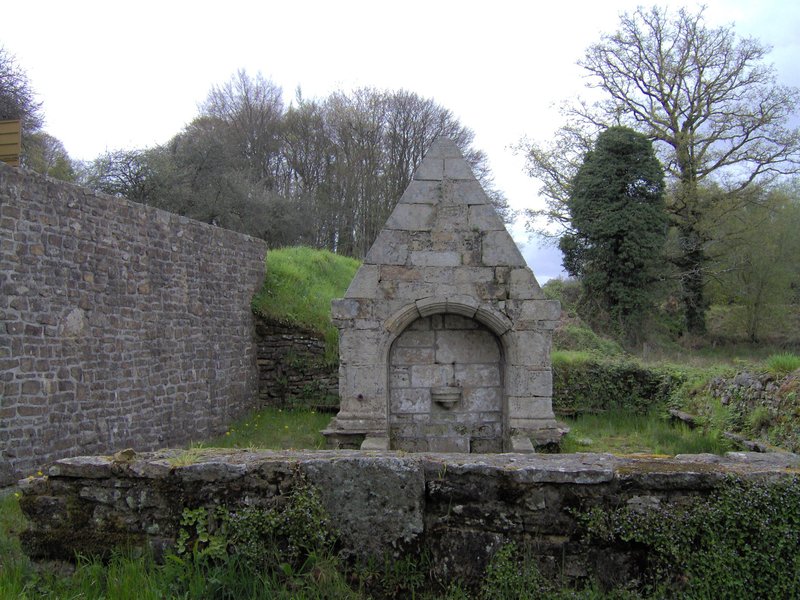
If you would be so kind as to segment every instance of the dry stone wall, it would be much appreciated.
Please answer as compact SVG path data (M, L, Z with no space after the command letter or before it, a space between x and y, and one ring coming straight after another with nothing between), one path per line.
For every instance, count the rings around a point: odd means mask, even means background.
M295 326L282 324L263 317L256 316L257 360L259 371L259 396L261 405L282 406L334 406L338 404L338 365L326 363L325 341L321 334Z
M122 448L150 449L213 435L257 402L257 375L251 297L263 282L265 247L262 241L118 198L110 197L0 164L0 455L0 484L7 483L55 458L78 454L110 452Z

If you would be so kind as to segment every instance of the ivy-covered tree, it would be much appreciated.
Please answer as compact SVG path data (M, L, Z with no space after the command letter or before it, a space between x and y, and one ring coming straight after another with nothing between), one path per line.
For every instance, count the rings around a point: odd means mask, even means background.
M559 240L565 268L570 274L581 278L584 285L583 307L589 318L597 324L607 323L611 331L632 341L636 338L643 318L652 305L654 284L658 278L667 228L667 218L664 202L664 174L651 143L645 136L629 128L620 126L607 129L598 136L594 149L589 151L572 182L568 207L573 229Z

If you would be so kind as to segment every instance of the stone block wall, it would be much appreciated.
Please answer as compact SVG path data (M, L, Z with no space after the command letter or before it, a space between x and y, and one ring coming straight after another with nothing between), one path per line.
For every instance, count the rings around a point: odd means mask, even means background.
M257 376L251 298L263 281L266 248L262 241L118 198L109 197L0 163L0 484L8 483L56 458L78 454L110 452L125 447L148 449L214 435L257 402Z
M45 476L23 480L21 506L33 525L23 536L24 548L34 557L72 560L76 553L107 552L115 546L151 547L157 552L174 545L184 509L262 507L278 507L301 481L315 486L345 555L381 563L386 556L426 550L439 581L477 582L493 554L509 541L532 550L543 571L556 579L597 581L616 585L636 582L643 564L642 548L634 542L610 545L583 537L579 515L593 508L613 509L624 507L669 511L698 497L709 496L732 476L748 481L777 481L797 478L800 456L789 454L684 455L673 458L621 457L604 454L487 454L483 455L337 451L283 452L209 449L193 452L191 461L174 449L145 454L62 459L47 469Z
M397 338L390 353L389 392L389 433L392 448L407 451L503 452L503 411L502 358L500 346L493 333L476 321L454 314L437 314L416 320Z
M325 358L325 340L319 333L294 326L285 325L256 315L255 323L259 380L258 390L260 405L281 406L306 406L333 405L338 402L338 365L327 364Z
M551 446L561 437L552 409L551 337L560 315L560 303L546 299L520 252L455 143L441 137L432 144L342 299L332 300L332 318L339 331L340 376L339 381L340 411L324 433L330 447L371 449L430 448L429 436L438 437L437 450L482 452L497 449L532 452L535 446ZM412 440L413 430L406 426L401 445L393 447L389 421L391 356L400 356L399 339L416 321L430 317L449 319L457 316L488 333L482 338L497 355L490 361L501 366L500 420L492 420L501 430L497 443L486 444L482 433L473 441L466 431L443 431L436 412L432 421L424 423L425 411L416 413L416 441ZM430 350L428 363L413 366L441 372L476 364L469 352L479 351L468 335L461 335L456 358L438 357ZM422 392L423 383L416 387L419 401L439 391L446 396L449 391L432 389L439 384L429 377L428 392ZM473 420L480 420L482 409L477 406Z

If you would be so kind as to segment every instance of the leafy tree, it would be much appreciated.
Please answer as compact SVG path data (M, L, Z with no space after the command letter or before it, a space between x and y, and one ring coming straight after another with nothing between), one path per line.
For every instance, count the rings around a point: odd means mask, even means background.
M75 182L78 177L78 168L67 152L62 142L53 136L43 131L39 131L29 134L27 139L25 156L23 158L23 166L48 176L65 181Z
M657 7L622 15L619 30L590 47L580 64L590 74L590 86L602 92L603 99L593 104L582 102L564 108L568 121L550 145L530 145L528 155L531 174L544 179L550 218L564 219L570 177L577 165L575 159L584 143L598 128L622 123L641 131L657 143L657 151L673 184L667 206L681 248L674 261L679 270L687 331L698 333L704 332L707 299L703 293L708 262L709 230L700 227L711 207L701 188L715 182L734 198L752 184L797 171L800 164L800 132L790 124L800 97L798 90L777 84L774 69L763 62L769 50L754 38L737 39L732 27L708 28L702 10L693 13L681 8L675 16Z
M767 334L779 334L792 328L791 315L797 311L795 291L800 284L800 238L797 234L800 229L800 196L796 187L786 186L770 189L759 186L747 190L748 197L719 218L724 235L712 263L714 275L711 287L712 297L729 312L729 322L736 331L746 335L749 341L758 342Z
M597 313L610 316L612 329L632 340L636 337L645 314L652 304L653 284L657 280L666 234L667 219L663 201L664 187L663 169L655 156L651 142L644 135L625 127L611 127L599 135L594 150L588 152L573 181L568 205L573 231L561 238L560 247L564 255L564 266L571 275L581 277L584 288L583 304L599 310L592 311L595 323Z

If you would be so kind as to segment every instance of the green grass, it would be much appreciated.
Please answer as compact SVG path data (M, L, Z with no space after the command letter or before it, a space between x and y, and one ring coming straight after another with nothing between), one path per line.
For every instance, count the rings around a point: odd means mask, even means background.
M277 408L264 408L230 426L225 434L217 438L196 444L197 447L281 449L319 449L325 447L325 440L320 431L328 425L332 415L308 410L288 410Z
M559 350L584 352L606 357L619 356L625 353L619 343L613 340L600 336L587 326L568 323L556 330L553 336L553 347Z
M320 332L326 337L326 358L331 362L335 362L338 351L338 332L331 322L330 313L330 303L333 298L342 298L360 265L358 260L334 254L328 251L311 249L307 247L292 247L268 251L266 261L266 275L264 285L254 298L252 304L255 313L284 323L297 325Z
M727 441L712 433L705 433L691 429L683 423L673 423L658 413L638 414L620 410L614 410L599 414L587 414L564 420L571 429L569 433L562 441L562 452L607 452L617 454L627 454L640 453L666 455L705 453L721 454L731 449Z
M27 522L19 507L18 492L6 492L0 498L0 598L17 598L22 597L22 591L29 576L31 569L30 563L21 550L18 536L27 527Z
M767 371L772 374L778 376L784 376L800 368L800 356L792 353L778 353L770 356L766 359L765 364Z

